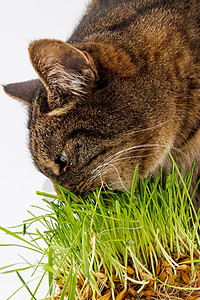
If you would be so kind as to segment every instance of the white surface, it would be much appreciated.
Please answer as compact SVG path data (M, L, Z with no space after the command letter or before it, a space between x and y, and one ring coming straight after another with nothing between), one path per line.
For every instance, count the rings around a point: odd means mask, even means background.
M41 38L54 38L66 40L76 25L89 0L59 0L55 1L47 0L8 0L1 1L0 10L0 32L1 36L0 57L0 83L3 84L27 80L37 77L29 61L27 48L31 41ZM0 88L0 161L1 170L0 172L0 226L5 227L9 227L19 224L29 217L27 210L29 210L31 205L41 205L41 198L35 194L36 190L45 191L51 191L51 183L41 174L36 170L32 162L28 149L28 133L26 128L27 118L26 107L14 100L4 94L2 88ZM26 252L20 248L9 247L9 248L0 247L0 267L22 261L18 254L26 257L29 261L34 262L36 258L32 252ZM19 280L15 274L4 275L0 274L0 300L6 300L21 284ZM11 299L18 300L27 300L32 298L24 287ZM0 243L12 243L17 242L0 231ZM38 300L45 296L47 284L44 283L37 297ZM21 272L25 280L29 279Z

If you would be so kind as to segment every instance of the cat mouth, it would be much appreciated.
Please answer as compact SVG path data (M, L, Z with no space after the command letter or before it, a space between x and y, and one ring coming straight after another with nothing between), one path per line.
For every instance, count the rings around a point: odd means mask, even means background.
M58 189L54 183L53 182L53 186L54 190L59 198L60 198L61 194L61 192L59 188ZM78 199L78 198L72 195L70 195L70 197L73 201L77 203L81 203ZM71 189L66 187L66 189L73 193L75 196L75 194ZM81 196L80 194L79 196ZM64 200L63 201L64 203Z
M96 187L94 188L88 186L88 180L82 180L78 185L74 186L66 184L63 184L63 187L71 193L75 195L75 196L79 196L84 199L85 197L86 199L87 195L96 189ZM57 187L55 183L53 183L53 186L54 190L59 197L60 195L60 191ZM76 197L73 197L71 194L72 199L78 202Z
M100 191L106 194L112 191L113 193L113 189L112 189L106 184L98 183L100 184L90 185L90 180L84 180L79 183L79 184L75 186L71 186L66 184L63 185L64 188L69 191L70 198L75 202L80 204L87 200L89 197L90 195L91 201L95 199L95 198L93 193L99 191ZM54 183L53 182L53 186L54 190L59 198L62 198L62 194L61 191L58 186Z

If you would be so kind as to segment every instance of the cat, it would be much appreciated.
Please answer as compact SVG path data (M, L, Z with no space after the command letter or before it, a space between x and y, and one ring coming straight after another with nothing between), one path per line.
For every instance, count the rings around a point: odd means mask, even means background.
M29 147L36 167L44 174L73 192L80 194L104 183L112 189L130 191L135 168L139 163L139 177L144 178L150 174L157 174L161 164L164 173L171 169L171 160L168 153L169 149L177 164L181 164L185 173L196 159L196 165L192 184L193 188L200 177L200 9L200 0L94 0L89 5L85 14L67 42L53 39L43 39L34 41L29 48L30 60L39 78L34 80L6 85L4 89L7 94L29 105ZM194 201L196 209L200 206L198 194Z

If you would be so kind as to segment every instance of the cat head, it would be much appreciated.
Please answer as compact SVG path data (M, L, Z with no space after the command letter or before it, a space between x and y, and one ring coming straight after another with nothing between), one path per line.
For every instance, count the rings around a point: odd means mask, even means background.
M75 192L80 192L105 183L113 189L130 190L135 167L139 164L139 176L144 177L155 171L164 160L167 152L164 141L171 143L173 136L166 132L169 125L165 109L171 110L163 94L155 95L157 91L148 87L148 79L153 82L153 78L142 79L138 74L137 66L131 60L129 56L119 49L114 49L111 45L98 43L88 43L80 45L70 45L61 41L44 39L31 44L29 49L30 59L39 79L4 86L6 93L15 98L29 105L29 147L35 164L39 170L56 182Z

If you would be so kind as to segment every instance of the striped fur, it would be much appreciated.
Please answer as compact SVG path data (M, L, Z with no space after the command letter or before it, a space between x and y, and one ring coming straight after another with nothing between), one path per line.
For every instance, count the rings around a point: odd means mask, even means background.
M157 173L161 164L165 175L170 170L171 162L166 147L166 143L177 163L182 165L185 174L193 160L197 160L192 185L193 189L200 176L200 0L93 0L89 5L87 11L67 42L46 39L33 42L30 46L29 51L31 62L39 77L41 83L30 89L33 99L26 93L19 91L19 85L5 88L7 93L16 98L29 103L29 129L30 133L29 146L35 163L38 169L53 180L78 193L104 183L111 188L130 191L134 169L139 163L139 174L140 178ZM199 190L194 199L196 210L200 205ZM61 156L64 150L66 154L66 161L62 161Z

